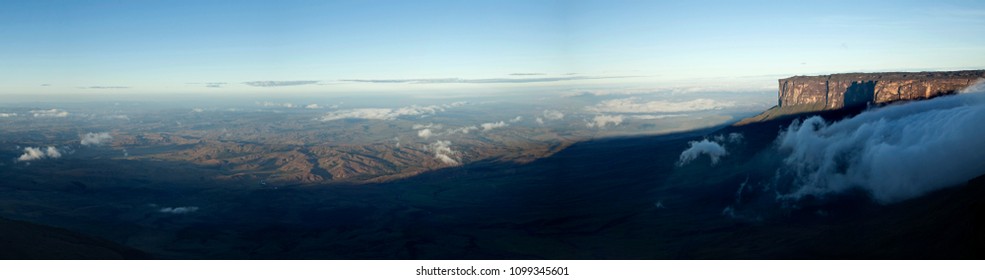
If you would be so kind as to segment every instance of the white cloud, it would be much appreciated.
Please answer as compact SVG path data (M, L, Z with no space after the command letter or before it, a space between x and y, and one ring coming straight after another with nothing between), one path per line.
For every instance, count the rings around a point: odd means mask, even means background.
M88 133L82 136L80 141L81 145L86 146L98 145L107 144L112 140L112 136L106 132L100 133Z
M31 110L30 113L35 117L64 117L68 116L69 113L66 111L58 109L50 109L48 110Z
M466 134L470 133L471 132L469 131L478 130L478 127L473 125L474 126L459 127L461 128L454 129L450 129L445 132L445 134L449 135L457 133Z
M522 116L517 116L509 121L512 123L516 123L522 121Z
M720 158L727 155L726 149L721 145L715 142L705 139L701 141L689 141L690 147L682 152L679 158L678 165L681 166L685 165L696 159L702 155L708 155L713 165L718 163Z
M542 114L544 119L549 120L560 120L564 118L565 114L561 112L556 110L552 110L548 109L549 110L544 110Z
M432 132L431 129L429 129L425 128L418 131L418 135L420 138L427 139L431 137L432 136Z
M197 113L205 112L204 111L204 109L200 108L194 108L193 107L192 112Z
M38 160L46 158L60 158L62 155L60 151L56 148L52 146L47 147L42 149L43 148L28 147L24 148L24 154L18 157L17 161L29 161Z
M305 106L304 108L309 109L319 109L323 108L323 107L317 104L312 103Z
M666 114L660 115L644 114L642 115L629 115L628 117L630 118L644 120L654 120L667 118L680 117L688 116L685 114Z
M642 102L636 97L617 99L603 101L593 106L586 107L586 110L594 112L625 113L657 113L661 112L665 113L684 112L722 109L723 108L734 106L734 102L722 101L718 101L710 99L698 99L680 102L662 101L656 101Z
M159 210L159 212L163 213L176 214L185 214L195 212L199 210L199 207L191 206L186 206L184 207L164 207Z
M481 126L483 131L487 131L508 126L508 124L503 121L493 123L493 122L488 123L484 123L480 125Z
M535 118L535 121L539 124L544 124L544 120L540 117L536 117L538 118Z
M416 130L419 129L429 128L440 129L443 127L440 124L436 125L432 123L429 123L425 125L423 124L415 124L411 127Z
M464 102L456 102L448 104L424 106L413 105L394 109L386 108L365 108L341 110L328 113L318 119L322 121L331 121L345 119L364 119L387 120L392 120L402 116L429 116L446 110L446 109L467 104Z
M428 145L428 149L435 153L435 158L439 160L443 163L449 165L460 165L459 161L456 159L458 152L451 149L451 141L442 141L440 140Z
M290 108L294 108L297 106L292 103L284 102L286 103L281 103L265 101L263 102L256 102L256 104L265 107L279 107Z
M794 188L780 194L780 198L796 199L809 195L823 195L858 188L868 191L879 203L891 203L911 198L946 187L960 185L968 180L985 173L985 114L985 93L977 92L889 106L864 112L852 118L830 123L819 117L812 117L802 123L796 122L778 136L779 150L785 156L784 165L778 172L778 177L792 178Z
M616 126L620 125L623 122L624 118L622 115L597 115L590 121L586 122L586 126L590 128L603 128L609 124Z
M5 117L3 118L10 117L15 117L19 114L15 113L0 113L0 117Z

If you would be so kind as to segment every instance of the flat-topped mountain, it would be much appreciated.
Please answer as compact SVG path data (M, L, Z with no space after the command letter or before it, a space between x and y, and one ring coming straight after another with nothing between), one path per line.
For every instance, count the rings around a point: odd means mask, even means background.
M777 105L758 116L740 121L739 125L775 118L784 115L831 110L873 104L885 104L898 101L927 99L956 93L985 78L985 70L967 70L965 71L928 72L853 73L849 73L815 76L796 76L779 80Z

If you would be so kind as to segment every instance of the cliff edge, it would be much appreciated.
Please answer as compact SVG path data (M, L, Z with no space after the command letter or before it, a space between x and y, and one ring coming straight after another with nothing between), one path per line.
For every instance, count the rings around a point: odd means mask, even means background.
M815 76L796 76L779 80L777 105L757 116L745 119L735 124L739 125L768 120L787 115L840 109L850 107L885 104L906 100L917 100L933 98L938 96L954 94L985 78L985 70L967 70L965 71L927 72L850 73Z

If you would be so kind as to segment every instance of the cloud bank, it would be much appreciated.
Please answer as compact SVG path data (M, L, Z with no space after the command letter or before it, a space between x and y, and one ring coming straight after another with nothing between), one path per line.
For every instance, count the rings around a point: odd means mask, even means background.
M586 107L586 110L596 112L621 113L667 113L686 112L710 110L715 110L724 108L734 106L734 102L722 101L718 101L710 99L698 99L680 102L662 101L656 101L642 102L636 97L617 99L603 101L593 106Z
M710 159L712 165L717 164L721 158L728 154L724 146L716 142L705 139L701 141L689 141L690 147L682 152L676 165L681 166L688 164L702 155L707 155Z
M0 117L4 118L11 117L15 117L19 115L16 113L0 113Z
M392 120L402 116L429 116L453 107L462 106L466 102L457 102L448 104L424 106L413 105L394 109L386 108L365 108L341 110L329 112L318 119L322 121L330 121L346 119L363 119L386 120Z
M777 137L778 149L784 155L783 166L778 172L778 177L792 178L794 188L780 193L778 197L796 199L809 195L823 195L858 188L868 191L877 202L890 203L912 198L938 189L961 184L985 172L985 95L979 86L977 92L889 106L865 112L854 117L830 124L820 117L812 117L800 123L796 121Z
M80 144L84 146L91 146L107 144L112 141L112 136L106 132L100 133L88 133L81 136Z

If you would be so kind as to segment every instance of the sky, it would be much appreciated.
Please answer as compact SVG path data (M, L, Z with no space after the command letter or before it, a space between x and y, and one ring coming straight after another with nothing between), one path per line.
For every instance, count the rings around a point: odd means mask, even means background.
M775 87L775 79L793 75L853 72L985 69L985 1L597 1L98 1L38 1L4 2L0 18L0 95L76 94L220 93L303 93L334 94L369 91L400 94L405 92L546 91L582 87L671 87L699 86L716 88L759 89Z

